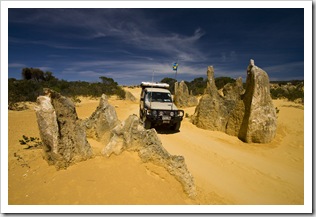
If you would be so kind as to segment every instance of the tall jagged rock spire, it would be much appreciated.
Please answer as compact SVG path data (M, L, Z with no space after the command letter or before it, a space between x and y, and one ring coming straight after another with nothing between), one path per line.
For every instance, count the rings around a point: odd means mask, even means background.
M205 90L205 94L214 94L218 95L217 92L217 88L215 84L214 74L214 70L213 66L208 66L207 71L207 85Z
M254 65L254 60L250 60L247 70L246 91L243 97L243 101L245 105L245 112L243 120L238 137L242 140L248 142L266 143L271 141L275 136L277 124L276 119L276 112L272 100L270 93L270 87L268 74L264 70Z
M108 99L106 95L102 93L98 107L96 109L89 118L84 121L86 128L87 136L95 139L99 141L103 140L108 141L110 137L110 130L112 130L119 122L116 111L114 107L108 103Z

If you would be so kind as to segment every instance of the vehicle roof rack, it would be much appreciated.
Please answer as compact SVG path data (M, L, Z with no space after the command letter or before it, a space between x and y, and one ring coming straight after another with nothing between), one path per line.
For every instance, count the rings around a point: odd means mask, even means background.
M167 88L165 89L169 88L169 84L165 83L153 82L141 82L141 85L139 85L143 88L152 87Z

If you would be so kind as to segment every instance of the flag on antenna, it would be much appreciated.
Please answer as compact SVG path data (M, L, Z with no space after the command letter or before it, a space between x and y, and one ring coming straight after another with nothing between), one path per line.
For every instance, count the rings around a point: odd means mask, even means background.
M177 70L178 66L178 63L174 63L173 66L173 70Z

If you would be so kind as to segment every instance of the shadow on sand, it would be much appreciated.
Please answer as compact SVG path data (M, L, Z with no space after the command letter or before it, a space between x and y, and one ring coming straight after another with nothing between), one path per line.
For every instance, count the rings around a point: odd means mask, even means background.
M163 126L155 126L154 128L157 132L159 134L175 134L179 133L181 129L177 131L175 130L170 129L170 128L169 126L165 126L161 125Z

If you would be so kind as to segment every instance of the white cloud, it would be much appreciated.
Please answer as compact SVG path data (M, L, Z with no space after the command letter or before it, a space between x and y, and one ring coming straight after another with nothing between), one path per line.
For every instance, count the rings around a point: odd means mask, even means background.
M76 74L80 75L80 77L89 79L90 80L98 81L100 76L110 77L117 81L124 79L129 79L138 83L143 80L147 80L152 78L153 73L156 78L171 77L172 79L175 75L175 71L172 70L172 62L155 62L149 61L145 62L141 59L137 61L133 60L120 61L112 60L83 61L73 62L63 71L61 73L65 75L70 74ZM180 79L184 76L188 77L189 76L193 77L202 76L206 75L207 66L204 67L187 65L180 63L178 70L178 78Z
M63 49L80 50L85 50L92 49L91 47L83 46L79 46L68 45L64 43L51 41L47 40L29 40L18 38L10 37L8 42L20 44L24 44L41 45L46 46L59 49Z
M141 50L148 50L151 52L159 52L169 58L179 59L190 62L195 61L200 61L205 59L205 54L203 54L196 48L195 43L206 33L199 27L192 31L192 35L183 35L173 32L162 33L157 27L158 23L154 20L150 19L138 9L105 9L103 10L97 9L92 12L90 11L94 9L39 9L34 13L29 13L26 19L10 18L10 22L17 22L34 23L45 26L49 23L52 29L57 29L52 33L64 38L79 38L87 40L91 39L100 38L113 37L118 38L121 42ZM61 49L89 49L88 47L76 46L44 40L38 41L27 41L25 40L21 43L29 43L43 45ZM60 34L57 30L61 28L70 28L82 34L66 33Z
M8 64L8 67L11 68L20 68L31 67L26 65L27 64L19 63L12 63ZM46 66L30 66L33 68L38 68L42 70L43 71L49 71L53 69L52 67Z
M51 71L54 69L52 67L44 66L38 66L36 67L36 66L32 68L38 68L43 71L45 72L46 71Z
M263 69L267 72L270 73L281 73L279 72L288 73L289 71L293 72L298 71L300 72L304 67L304 62L302 61L300 62L293 62L284 64L269 66L262 68Z
M26 67L26 65L21 63L9 63L8 66L10 68L22 68Z

